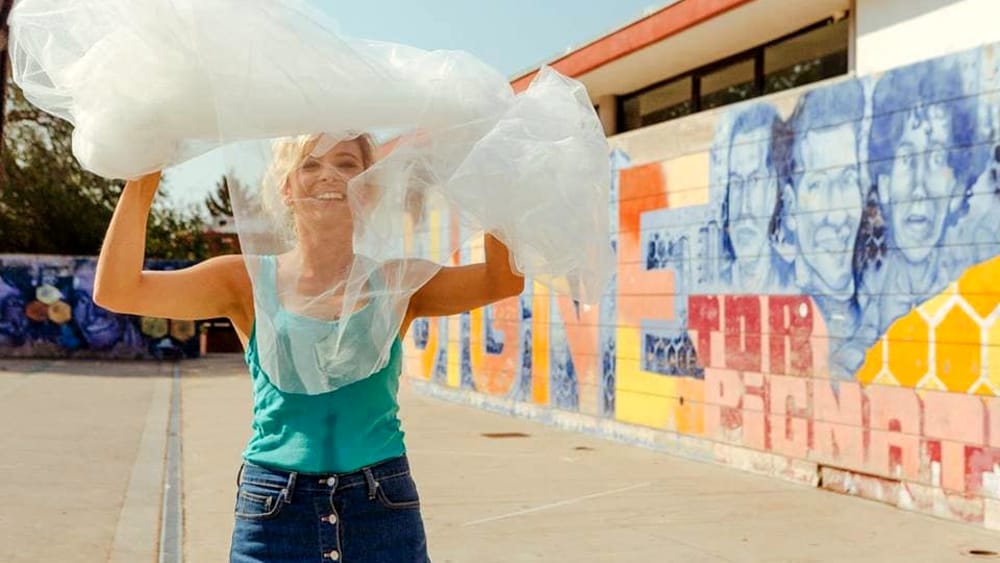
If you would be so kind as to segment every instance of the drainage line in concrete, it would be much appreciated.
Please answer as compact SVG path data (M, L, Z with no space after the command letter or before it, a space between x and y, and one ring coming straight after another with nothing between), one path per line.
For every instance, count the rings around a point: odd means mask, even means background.
M174 363L166 453L161 523L159 543L159 563L183 563L183 515L181 479L181 420L180 400L181 396L180 375L180 361Z

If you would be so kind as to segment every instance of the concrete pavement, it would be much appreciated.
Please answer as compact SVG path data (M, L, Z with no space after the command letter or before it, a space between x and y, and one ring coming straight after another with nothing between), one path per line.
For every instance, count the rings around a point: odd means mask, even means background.
M707 561L866 561L969 562L971 550L1000 552L1000 534L905 512L883 505L574 434L417 395L404 384L402 400L410 456L422 497L432 557L436 562L583 561L634 562ZM156 561L172 365L144 363L0 361L0 563L52 562ZM186 562L225 562L228 549L239 454L249 433L250 387L240 357L217 357L182 363L182 420L183 549Z
M161 481L155 472L162 464L164 410L169 394L170 365L123 363L32 362L0 360L0 559L3 563L152 561L157 549Z

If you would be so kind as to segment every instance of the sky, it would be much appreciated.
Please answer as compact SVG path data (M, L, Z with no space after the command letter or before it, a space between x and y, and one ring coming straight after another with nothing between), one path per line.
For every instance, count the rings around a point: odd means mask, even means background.
M568 48L578 47L643 15L646 10L653 11L668 3L663 0L379 0L368 2L357 0L312 0L315 6L322 7L338 21L344 34L357 37L398 42L426 49L456 49L470 52L510 77L563 54Z
M336 20L343 35L405 44L429 50L440 49L467 51L511 78L551 61L572 49L583 45L646 14L674 2L666 0L372 0L304 0L329 13ZM166 182L172 203L182 207L200 202L219 178L224 167L222 157L211 154L166 172Z

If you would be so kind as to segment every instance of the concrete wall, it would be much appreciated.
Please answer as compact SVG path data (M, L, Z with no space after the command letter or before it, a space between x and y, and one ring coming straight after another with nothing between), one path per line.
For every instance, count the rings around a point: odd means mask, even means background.
M1000 528L1000 289L1000 165L997 160L1000 100L997 95L999 46L993 45L870 76L827 82L614 137L611 217L618 262L616 280L599 307L581 307L535 283L520 297L457 317L417 321L407 343L407 374L428 393L565 427L878 500L956 520ZM438 241L468 236L445 217L439 219ZM474 259L478 251L468 249L458 261Z
M955 53L982 45L1000 41L1000 27L996 23L1000 18L1000 4L993 0L855 0L856 35L856 70L861 75L882 71L923 60Z
M127 359L157 359L181 354L186 357L198 357L200 348L198 326L195 322L124 316L111 313L93 304L92 297L96 259L91 257L0 255L0 357ZM148 261L146 267L150 269L166 270L184 267L187 263L168 261Z

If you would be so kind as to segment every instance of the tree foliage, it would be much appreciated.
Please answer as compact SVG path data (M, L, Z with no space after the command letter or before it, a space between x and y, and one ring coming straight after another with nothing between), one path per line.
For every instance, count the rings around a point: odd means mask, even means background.
M10 84L6 96L6 109L0 182L0 253L19 253L73 255L94 255L98 253L104 234L124 185L121 180L108 180L85 171L72 154L72 124L42 112L27 102L17 87ZM175 209L166 204L167 195L161 186L150 217L147 235L147 258L201 260L209 255L202 221L197 213Z
M208 194L204 202L205 207L212 218L218 218L233 217L234 214L230 194L229 181L228 177L224 176L216 183L214 191Z

